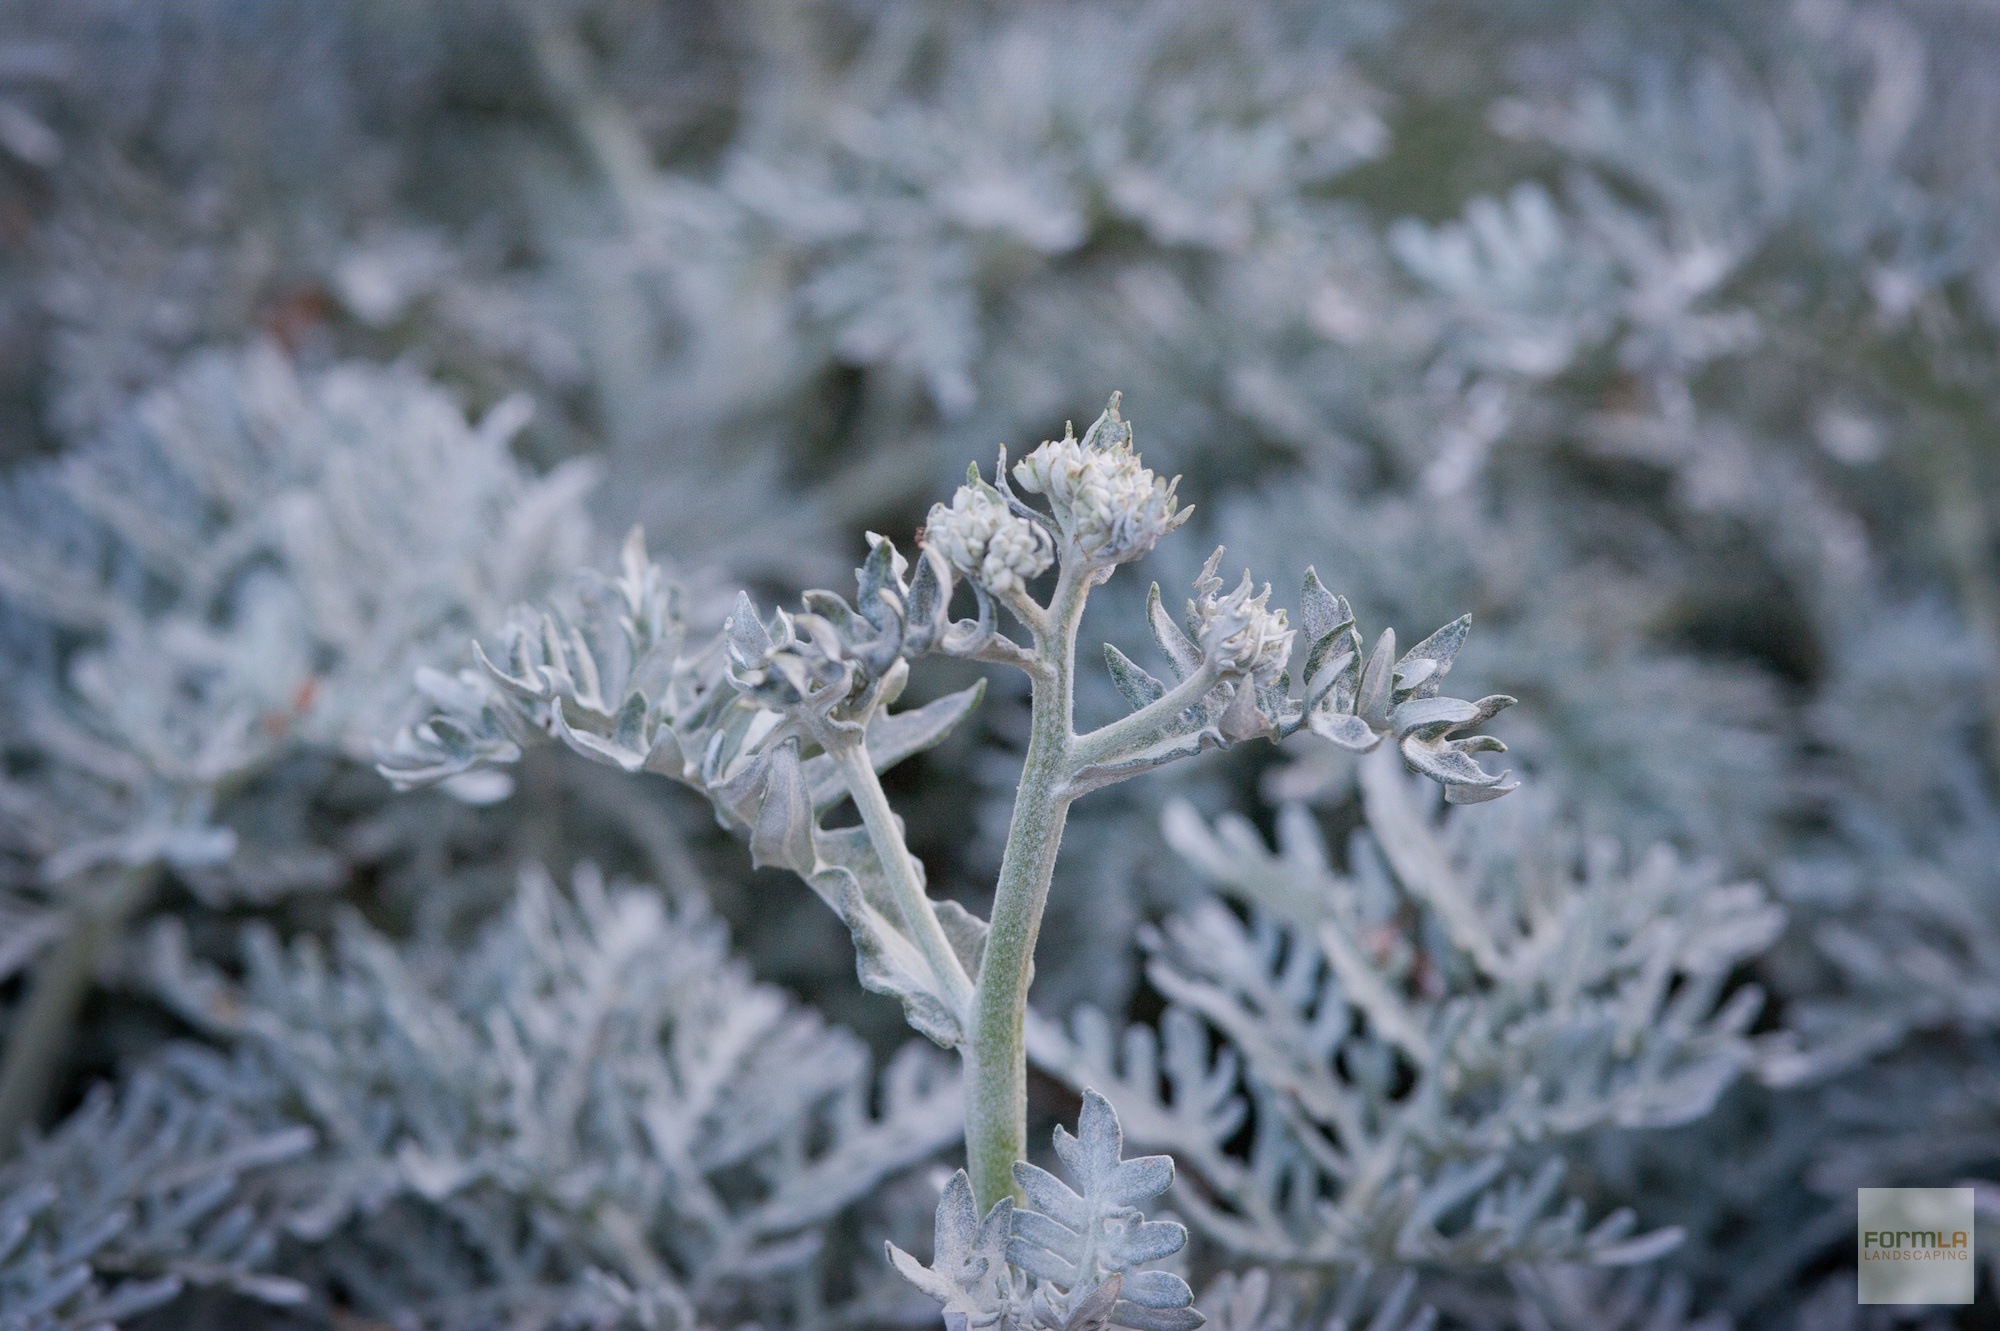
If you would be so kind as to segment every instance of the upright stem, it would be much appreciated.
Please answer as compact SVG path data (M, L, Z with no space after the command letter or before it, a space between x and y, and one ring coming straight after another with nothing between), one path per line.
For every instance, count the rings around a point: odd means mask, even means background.
M1044 668L1033 675L1032 727L1000 871L990 927L974 996L972 1038L965 1050L967 1163L978 1207L983 1212L1001 1198L1015 1195L1012 1166L1026 1155L1026 1053L1023 1026L1034 951L1070 800L1068 786L1073 767L1073 683L1076 634L1088 588L1088 574L1063 572L1050 607L1048 631L1038 653Z
M154 864L123 869L108 895L97 901L78 905L71 927L36 967L25 1007L11 1029L0 1068L0 1160L17 1150L21 1133L34 1124L47 1102L66 1053L71 1028L87 994L100 952L150 894L159 870Z

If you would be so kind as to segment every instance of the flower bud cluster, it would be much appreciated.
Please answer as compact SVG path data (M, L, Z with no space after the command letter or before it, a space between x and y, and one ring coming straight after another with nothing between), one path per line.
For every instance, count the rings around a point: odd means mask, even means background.
M1054 559L1053 543L1042 525L1011 512L1000 492L975 477L956 491L950 506L934 504L925 525L925 546L937 550L952 568L998 596L1025 590L1026 584L1047 569Z
M1290 658L1295 635L1284 609L1269 609L1270 584L1255 592L1248 569L1237 587L1225 595L1217 596L1223 582L1215 573L1222 552L1219 548L1209 559L1195 585L1199 597L1189 602L1189 627L1205 659L1232 673L1249 675L1259 687L1271 687Z
M1161 537L1181 524L1193 510L1177 511L1173 482L1163 481L1142 464L1132 448L1132 429L1118 414L1118 396L1114 394L1105 412L1079 442L1068 430L1063 439L1045 442L1014 468L1014 478L1025 490L1046 496L1060 529L1087 559L1104 566L1128 562L1146 554Z

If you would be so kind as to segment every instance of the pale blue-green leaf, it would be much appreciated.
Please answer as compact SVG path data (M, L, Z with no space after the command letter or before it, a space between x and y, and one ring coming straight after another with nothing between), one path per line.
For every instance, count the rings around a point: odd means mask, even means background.
M1435 695L1441 680L1450 670L1470 631L1471 617L1468 613L1441 628L1411 648L1396 664L1399 671L1405 671L1409 686L1419 698ZM1420 677L1410 671L1420 659L1435 662L1434 673Z
M939 1300L948 1323L961 1318L965 1326L996 1326L1007 1305L1005 1282L1007 1277L1006 1246L1012 1220L1012 1200L1001 1198L983 1220L978 1215L967 1175L960 1169L946 1185L935 1214L933 1260L927 1267L892 1243L887 1244L888 1257L899 1273L928 1295Z
M729 617L725 622L724 631L731 657L741 666L751 666L759 663L772 646L772 640L747 593L739 592Z
M1157 582L1150 589L1147 605L1148 622L1157 642L1166 654L1177 679L1185 679L1200 667L1202 653L1165 611Z
M1489 787L1501 780L1498 776L1486 772L1468 755L1451 748L1427 745L1414 735L1402 741L1400 748L1403 758L1413 769L1443 784Z
M1107 643L1104 648L1107 667L1114 683L1127 702L1135 711L1158 699L1165 693L1167 686L1128 658L1114 645Z
M1415 699L1397 705L1391 710L1389 718L1390 728L1399 736L1415 735L1426 740L1437 738L1452 729L1480 719L1480 708L1469 701L1450 697L1434 696Z
M1358 753L1369 752L1381 742L1382 736L1359 717L1351 714L1331 713L1322 709L1309 714L1307 721L1308 728L1315 734L1347 750Z
M595 761L618 767L627 772L637 772L644 767L647 755L643 749L625 747L613 739L573 728L566 717L564 703L559 699L550 710L551 724L558 738L570 749Z
M788 741L775 748L766 767L766 779L762 799L750 824L750 847L754 867L784 867L810 877L816 867L813 804L799 763L797 741Z
M1124 1276L1122 1296L1132 1302L1150 1308L1183 1308L1193 1300L1192 1290L1184 1279L1178 1275L1168 1271L1141 1271Z
M986 684L983 679L972 686L913 709L893 714L881 709L869 720L864 743L875 771L882 772L942 741L958 723L982 704ZM831 758L821 753L804 762L816 810L823 814L847 796Z
M1304 573L1300 605L1300 629L1308 645L1316 645L1353 621L1344 599L1329 592L1320 581L1314 568L1309 566Z
M1375 729L1386 729L1388 709L1391 700L1392 664L1396 649L1396 640L1393 628L1385 628L1363 669L1354 713Z

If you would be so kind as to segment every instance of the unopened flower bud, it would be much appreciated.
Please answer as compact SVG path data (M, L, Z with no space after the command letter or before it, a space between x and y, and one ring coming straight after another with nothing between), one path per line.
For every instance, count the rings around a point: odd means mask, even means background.
M1162 536L1184 522L1192 510L1177 511L1173 482L1163 481L1142 464L1132 448L1130 427L1118 414L1118 395L1114 394L1105 412L1079 442L1067 430L1063 439L1045 442L1014 468L1015 479L1026 490L1046 496L1059 527L1086 557L1100 564L1118 564L1144 556Z
M957 572L970 578L997 595L1024 590L1027 583L1047 569L1054 558L1053 543L1040 525L1009 510L1003 497L989 485L976 480L957 489L951 505L934 504L926 521L925 544L937 550Z
M1237 587L1226 595L1216 595L1223 583L1215 571L1222 553L1219 548L1209 559L1195 585L1199 597L1189 603L1190 626L1206 660L1229 672L1250 675L1259 686L1272 685L1290 657L1295 635L1285 610L1268 608L1271 587L1268 583L1253 595L1253 583L1247 569Z

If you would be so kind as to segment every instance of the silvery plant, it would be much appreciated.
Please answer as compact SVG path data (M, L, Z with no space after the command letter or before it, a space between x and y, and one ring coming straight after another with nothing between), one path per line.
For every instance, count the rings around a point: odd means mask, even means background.
M1682 1241L1670 1227L1640 1233L1629 1209L1597 1218L1564 1185L1595 1136L1614 1129L1660 1129L1698 1121L1761 1057L1749 1028L1763 1000L1755 987L1729 988L1730 971L1767 947L1784 922L1766 892L1656 846L1638 856L1565 826L1542 801L1512 800L1511 819L1440 822L1386 747L1364 757L1359 774L1367 817L1339 871L1316 821L1297 804L1280 810L1276 853L1246 818L1206 819L1182 801L1168 806L1166 837L1218 890L1144 937L1151 983L1170 1003L1160 1022L1118 1029L1103 1013L1085 1006L1065 1026L1037 1019L1030 1028L1031 1057L1065 1082L1100 1085L1124 1111L1129 1136L1172 1152L1192 1181L1174 1199L1201 1235L1240 1258L1319 1276L1328 1287L1369 1269L1476 1269L1497 1262L1531 1270L1639 1268ZM1525 1291L1457 1291L1485 1314ZM1231 1144L1248 1131L1248 1155Z
M1993 415L2000 280L1993 15L1952 0L1848 0L1787 6L1326 3L439 5L0 0L0 1111L0 1327L356 1318L410 1327L842 1327L1186 1317L1238 1331L1881 1329L1895 1313L1853 1303L1853 1188L1950 1185L2000 1179L2000 831ZM1195 602L1170 618L1131 574L1092 590L1087 634L1130 652L1045 685L1066 587L1168 521L1117 468L1095 478L1139 516L1072 542L1089 499L1064 445L949 494L960 473L1115 383L1145 405L1146 459L1203 501L1146 571ZM953 1185L937 1170L1008 1067L980 1051L981 1008L1027 951L1017 915L951 905L1006 876L1016 907L1066 804L1022 1025L1034 1130ZM1420 657L1355 641L1338 621L1428 629L1474 610L1453 692L1520 697L1503 730L1529 791L1487 802ZM872 551L860 592L733 615L717 589L827 586L850 536L913 529L944 492L921 542ZM1202 560L1216 543L1250 568L1338 568L1343 604L1309 588L1284 617ZM640 519L679 591L646 558L562 589ZM372 741L437 708L391 765L435 791L392 795ZM799 869L834 910L752 874L751 861Z
M589 529L580 504L593 472L586 463L531 477L506 451L525 418L518 399L471 423L453 397L408 370L345 365L304 376L266 343L236 354L200 356L130 409L107 436L52 463L17 471L0 495L0 623L6 624L13 686L0 720L0 743L38 756L31 770L0 775L0 842L12 870L0 896L21 927L0 950L0 974L32 963L31 994L0 1063L0 1137L12 1138L34 1117L100 958L171 870L211 904L265 901L325 888L332 867L295 844L245 844L219 807L288 757L303 752L359 755L397 695L389 682L525 594L552 585L551 569L579 558Z
M197 958L185 927L167 920L147 940L151 981L179 1015L234 1054L180 1051L180 1064L198 1073L213 1109L282 1136L294 1150L249 1177L235 1199L262 1227L302 1248L297 1273L342 1286L363 1313L463 1331L500 1324L690 1328L730 1310L791 1325L894 1314L878 1288L830 1308L818 1296L842 1250L825 1251L828 1225L958 1136L960 1088L935 1052L914 1041L878 1072L862 1044L777 988L752 979L701 894L609 880L586 864L563 887L534 867L468 949L398 944L352 914L340 920L330 945L247 930L236 969Z
M975 467L949 503L932 507L913 560L875 535L852 602L830 590L805 592L801 609L764 616L744 594L715 639L690 643L675 590L633 533L616 576L584 575L568 602L518 612L472 670L420 677L437 710L388 745L380 769L406 787L457 778L483 765L516 761L531 742L558 741L596 762L677 779L708 797L722 823L747 835L755 863L792 869L852 931L862 984L899 1000L913 1028L958 1054L964 1071L966 1168L941 1201L933 1265L895 1254L897 1265L966 1325L1193 1327L1190 1290L1177 1275L1140 1269L1182 1245L1180 1226L1141 1220L1136 1206L1163 1191L1173 1175L1167 1158L1120 1161L1120 1130L1112 1106L1088 1088L1078 1137L1056 1138L1075 1189L1027 1163L1027 997L1036 943L1070 804L1086 794L1207 750L1308 732L1353 753L1384 752L1439 784L1453 803L1490 801L1517 786L1475 758L1505 747L1493 737L1465 733L1512 702L1499 695L1468 703L1439 691L1470 627L1462 618L1399 654L1393 629L1366 646L1346 605L1307 570L1297 626L1247 574L1229 588L1210 557L1177 624L1154 587L1148 613L1166 680L1107 645L1106 662L1130 713L1085 734L1074 730L1075 650L1089 593L1188 519L1170 483L1143 466L1116 395L1083 436L1046 441L1010 469L1004 450L989 481ZM1029 677L1032 726L989 921L931 895L880 781L880 771L937 742L981 700L982 686L896 712L913 660L933 654L1010 667ZM828 828L824 816L850 802L859 823ZM952 616L959 587L970 592L972 618ZM1297 692L1288 667L1304 637Z

